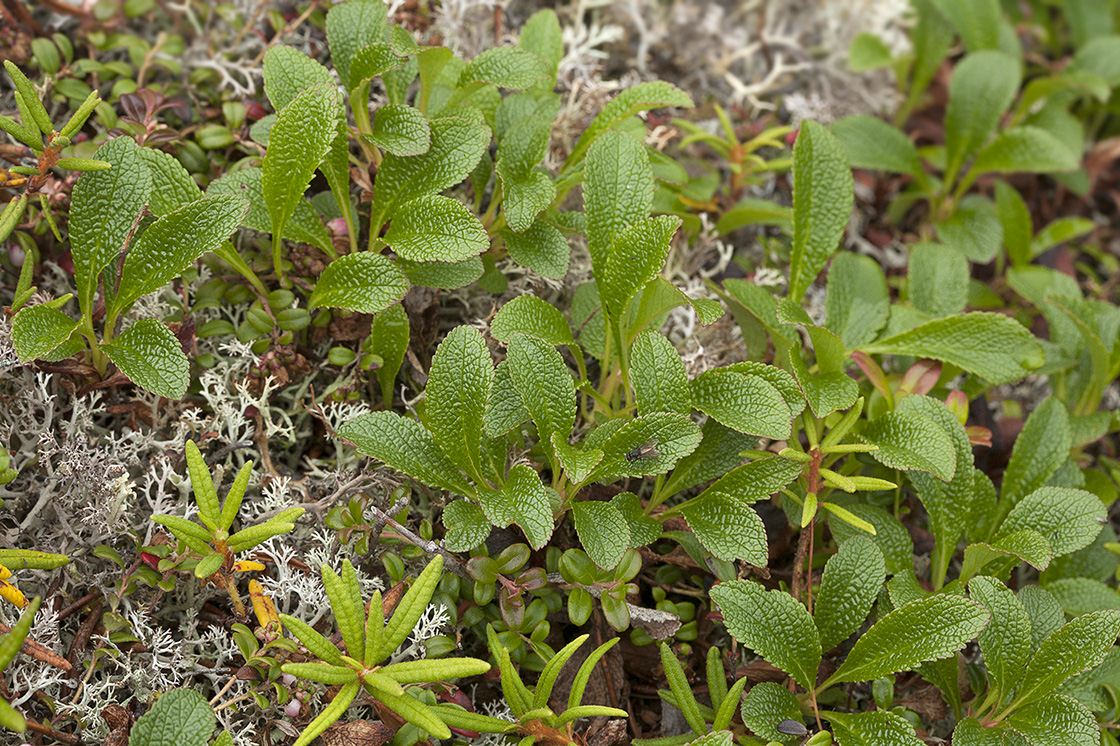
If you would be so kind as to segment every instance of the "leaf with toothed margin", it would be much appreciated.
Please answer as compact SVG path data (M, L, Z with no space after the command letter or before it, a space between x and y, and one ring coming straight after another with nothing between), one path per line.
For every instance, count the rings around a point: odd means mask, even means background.
M322 306L344 308L365 313L378 313L402 299L410 286L409 281L396 263L384 256L369 252L361 252L340 257L329 264L318 280L307 305L311 309Z
M343 424L338 430L338 437L353 443L359 453L374 457L387 465L420 481L465 496L474 495L474 490L461 474L456 466L440 449L430 432L419 423L391 412L378 411L361 415Z
M479 498L484 512L494 525L504 527L514 524L520 526L533 549L540 549L547 543L554 529L552 504L554 499L559 505L559 496L550 488L543 485L537 472L526 464L517 464L510 469L503 489L499 491L479 488Z
M170 399L180 399L185 395L190 379L189 363L175 334L164 323L151 319L140 319L111 341L102 344L103 351L132 382L152 392Z

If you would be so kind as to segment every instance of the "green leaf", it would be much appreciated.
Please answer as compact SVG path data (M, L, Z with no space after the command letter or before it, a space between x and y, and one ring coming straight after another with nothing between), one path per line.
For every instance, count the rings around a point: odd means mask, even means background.
M249 208L248 201L238 196L217 195L196 201L163 216L150 225L133 244L126 256L117 293L109 307L116 312L126 309L138 298L159 290L189 267L198 257L222 244L237 228Z
M355 85L351 75L351 66L358 51L368 44L382 40L387 22L387 12L383 2L349 2L332 7L326 17L326 31L332 60L344 88L348 91L353 89Z
M769 663L788 673L806 690L813 690L822 654L818 633L811 616L802 604L787 593L779 590L768 591L753 581L737 580L717 584L711 590L711 596L721 610L728 632L737 640L766 659Z
M365 625L366 619L363 602L355 571L348 559L342 562L342 577L336 575L329 565L323 564L320 569L323 585L327 595L348 655L356 660L365 660Z
M603 451L597 448L581 448L569 444L565 438L553 433L550 440L562 467L568 478L574 483L583 483L603 459Z
M370 135L363 135L363 139L397 156L414 156L426 153L431 145L431 131L427 120L418 109L404 104L386 104L377 110Z
M619 122L633 116L642 111L665 107L692 108L693 104L688 94L669 83L661 81L641 83L623 91L606 105L583 133L565 163L565 167L571 167L579 163L593 142Z
M663 494L670 495L712 479L722 476L742 462L741 452L755 445L756 439L728 428L710 417L703 426L701 443L694 451L679 462L663 487Z
M935 317L951 316L962 312L967 304L970 275L969 263L963 254L950 246L932 243L918 243L910 246L910 262L908 272L909 281L908 285L909 299L917 309Z
M460 467L480 481L482 472L481 450L483 417L494 374L494 368L486 343L477 329L464 325L455 328L440 344L433 356L426 393L428 426L437 445Z
M615 429L604 442L594 444L604 450L604 457L592 476L596 479L605 479L611 477L634 477L666 473L681 459L695 450L700 441L701 431L688 417L671 412L657 412L638 417ZM627 455L652 439L656 441L657 456L630 461Z
M1007 110L1019 88L1020 80L1019 61L1001 52L985 50L969 54L955 66L949 87L949 99L945 116L946 138L946 183L953 183L965 159L978 151L995 128L1001 115Z
M631 548L636 548L648 545L661 536L662 528L660 521L646 516L642 507L640 499L633 492L624 492L613 497L610 502L620 513L628 525L630 539L629 543Z
M479 490L479 496L483 510L494 525L504 527L515 524L521 527L533 549L540 549L547 543L554 530L551 495L555 495L554 491L544 486L537 472L525 464L516 464L509 471L503 491Z
M504 305L492 319L490 330L492 336L502 342L509 342L515 334L520 333L538 338L551 345L574 345L574 339L568 322L557 308L538 297L526 294L516 297Z
M22 308L14 317L12 331L12 341L19 360L25 362L44 357L64 343L71 335L77 327L79 323L59 309L71 298L67 296L41 304Z
M476 165L489 144L491 137L489 127L462 117L447 117L430 120L431 144L427 152L421 155L403 157L387 153L379 167L374 188L374 198L371 224L376 235L387 216L393 216L397 205L426 194L433 194L455 185L464 180Z
M822 418L835 411L847 409L855 403L859 396L859 388L855 381L843 372L836 372L811 374L802 359L800 348L791 346L788 350L788 360L795 379L805 400L816 416Z
M878 263L868 257L850 252L841 252L830 263L827 284L826 307L827 327L841 339L845 348L852 349L872 341L886 324L890 313L889 294L884 274Z
M998 49L999 43L999 27L1001 20L1001 10L998 0L934 0L934 4L938 9L953 25L961 36L966 49L970 52Z
M126 331L102 346L103 351L132 382L163 397L178 400L184 396L190 380L190 366L179 340L164 323L151 319L141 319L132 324Z
M971 169L972 175L991 172L1006 173L1049 173L1075 170L1079 165L1079 158L1063 142L1045 130L1037 127L1021 126L1003 131L978 154Z
M148 168L152 179L152 189L149 200L148 210L158 217L163 216L203 197L202 191L188 172L175 157L166 152L149 148L139 148L137 153Z
M1007 724L1021 735L1033 746L1097 746L1102 742L1100 729L1093 714L1083 705L1071 698L1060 694L1054 694L1031 704L1019 708L1007 718Z
M880 711L845 713L828 712L826 716L833 729L833 734L838 746L919 746L925 743L916 737L913 726L904 718L892 712Z
M861 435L865 441L880 446L871 455L879 462L891 468L926 471L945 481L951 480L955 473L957 455L952 441L944 429L934 421L922 415L897 412L889 412L869 423Z
M324 84L333 85L333 79L329 70L301 51L291 46L277 45L268 49L263 59L262 70L266 94L275 111L280 112L303 91L314 86Z
M280 112L270 131L268 148L262 163L262 189L270 217L274 239L274 260L280 256L279 240L274 237L284 236L284 228L299 204L314 174L327 155L335 138L340 110L337 91L333 86L319 84L300 93Z
M865 352L928 357L951 363L996 385L1017 381L1042 364L1044 359L1042 348L1028 330L1014 320L999 314L975 312L929 321L909 330L861 347Z
M437 554L431 560L402 598L392 616L385 624L381 648L373 657L374 662L378 662L398 649L415 627L420 618L427 609L442 576L443 564L443 556Z
M765 739L787 742L791 739L788 734L783 734L776 729L776 725L783 720L794 720L802 723L800 704L792 692L773 682L762 682L752 686L742 701L741 714L744 724L755 734Z
M408 56L402 56L395 51L392 43L378 42L361 47L354 55L350 67L351 96L359 106L357 99L364 95L368 96L368 91L363 91L361 83L388 72L405 66L409 61ZM390 103L383 107L405 105L398 103ZM428 48L433 52L438 48L432 47ZM394 34L394 39L400 38Z
M649 159L641 143L628 135L617 131L603 133L588 152L583 186L587 226L588 246L594 274L599 278L605 270L614 240L625 228L648 217L653 203L653 179Z
M138 719L132 727L129 737L129 746L205 746L215 726L216 719L211 708L201 694L191 689L173 689L160 696L150 710Z
M377 313L400 301L410 287L409 281L399 267L388 258L371 252L361 252L344 256L330 263L319 278L308 302L309 309L324 306L345 308L365 313Z
M1030 262L1033 227L1029 210L1018 191L1003 180L998 180L996 184L996 209L1002 227L1003 241L1012 264L1016 268L1024 267Z
M242 220L242 226L265 233L271 232L272 226L262 187L262 172L260 168L244 168L212 181L207 190L208 195L225 194L247 198L252 205ZM300 200L285 227L283 237L312 245L332 256L334 251L330 235L319 216L306 200Z
M801 474L803 464L774 456L755 460L727 472L711 485L710 489L720 491L733 496L744 503L754 503L768 498L792 482Z
M1068 410L1058 397L1048 397L1030 414L1017 437L1003 478L1001 494L1001 514L1005 514L1022 498L1045 484L1068 458L1072 447L1072 438Z
M765 566L768 559L765 528L760 517L749 505L726 493L711 487L700 495L676 507L685 518L693 532L702 545L716 557L726 561L743 560L757 566Z
M1110 87L1120 86L1120 36L1114 34L1094 39L1079 47L1075 53L1072 67L1077 70L1093 73L1105 79Z
M630 352L630 373L639 415L660 411L675 412L686 416L692 410L692 401L689 389L689 382L684 362L670 341L662 335L654 331L644 331L636 337Z
M1066 614L1074 617L1093 612L1108 609L1120 609L1120 594L1116 590L1097 579L1086 577L1071 577L1050 581L1045 588L1058 600Z
M1059 603L1049 592L1038 586L1031 585L1021 589L1017 595L1031 619L1031 645L1032 653L1040 647L1043 641L1060 628L1065 622L1065 616Z
M1038 489L1021 499L1010 512L1000 527L998 535L1002 537L1026 529L1033 529L1046 538L1052 546L1055 558L1090 545L1100 532L1107 521L1107 510L1097 496L1084 490L1047 486Z
M1005 560L1009 557L1014 558L1013 566L1025 561L1037 570L1045 570L1054 558L1053 549L1047 539L1036 530L1022 530L1013 532L989 542L972 544L966 548L961 573L962 579L967 579L978 573L991 562Z
M874 526L877 533L872 538L880 548L886 561L886 571L894 576L911 570L913 566L914 545L908 531L897 518L879 507L870 505L853 504L848 506L851 513ZM856 536L867 536L865 532L834 516L829 516L829 526L838 542L847 541Z
M413 420L404 418L394 413L381 411L361 415L343 424L338 431L338 436L353 443L359 452L381 460L394 469L414 477L427 484L439 487L461 495L473 495L474 491L464 479L454 464L439 448L430 432Z
M479 507L465 500L455 500L445 507L442 520L447 530L444 539L444 546L449 552L469 552L482 544L490 533L491 525Z
M876 117L865 115L856 115L841 119L832 124L830 130L844 150L852 167L920 176L923 172L917 148L902 131Z
M549 66L543 59L521 47L495 47L482 52L470 61L460 76L458 84L461 88L473 82L484 82L503 88L515 90L524 90L551 76Z
M998 254L1003 239L1001 222L992 204L986 197L975 194L968 194L962 199L960 204L950 216L934 223L938 236L942 242L960 251L971 261L979 263L988 263Z
M935 595L913 601L887 614L861 635L845 661L825 684L832 684L847 681L868 681L893 673L909 670L920 663L950 657L965 646L989 621L990 613L979 604L958 596Z
M439 195L424 195L400 205L383 239L402 258L412 261L429 261L458 262L478 255L489 247L489 238L481 223L467 207L457 200Z
M1103 610L1075 618L1061 627L1044 640L1028 664L1025 672L1017 684L1015 702L1019 707L1042 700L1067 679L1100 664L1120 633L1120 610Z
M74 186L71 200L69 230L77 294L83 316L90 321L100 273L118 257L137 216L148 202L153 183L151 174L138 154L135 142L130 137L118 137L102 145L95 153L96 158L113 164L111 170L84 172Z
M807 121L802 124L794 147L792 172L794 183L793 205L794 211L793 242L791 253L789 300L799 302L838 245L849 219L854 200L854 184L847 158L839 141L825 128L816 122Z
M852 71L856 73L865 72L884 67L890 64L892 60L891 50L878 36L869 32L859 32L852 41L849 50L849 65Z
M393 401L393 383L403 362L409 342L409 320L401 305L393 305L374 315L371 322L370 334L367 341L369 352L382 358L381 368L377 368L376 375L381 388L383 400L389 402Z
M519 47L532 51L547 63L552 73L553 79L563 55L564 48L560 23L555 11L546 8L535 12L520 29L518 43Z
M1041 229L1030 242L1028 255L1030 259L1035 258L1051 248L1093 231L1096 226L1096 222L1084 218L1066 217L1054 220Z
M792 233L792 208L775 204L767 200L744 198L739 202L721 215L715 226L716 233L722 236L749 225L769 225L781 228L784 233Z
M573 504L571 509L574 524L581 543L588 555L597 566L604 569L611 569L617 566L624 552L630 545L631 541L628 523L617 508L610 503L597 501L585 500Z
M664 265L671 241L682 221L678 216L664 215L643 219L623 229L615 236L604 264L597 278L601 298L613 318L620 318L627 303Z
M529 115L516 120L502 136L497 156L496 167L504 192L504 206L509 226L515 232L520 233L529 229L537 215L551 203L556 195L556 189L548 174L535 169L545 156L550 138L552 120L543 116Z
M338 692L330 703L304 730L292 746L307 746L320 734L341 717L357 695L361 684L357 679L344 685ZM367 5L363 2L352 2L345 5Z
M730 371L710 370L692 380L690 387L693 406L731 428L746 433L779 440L790 437L792 415L786 401L775 387L758 376L748 375Z
M403 269L408 280L412 285L445 289L458 289L482 278L485 272L485 266L480 258L476 256L460 262L450 263L436 261L430 262L413 262L399 258L397 264Z
M886 569L883 554L871 539L855 536L840 545L838 552L826 562L819 593L816 597L813 618L819 633L822 650L829 650L841 643L854 633L866 619L885 581Z
M984 605L992 614L991 622L977 635L987 672L994 688L1004 697L1016 686L1024 670L1031 651L1030 646L1031 622L1023 605L1010 589L994 578L983 576L969 580L969 588L972 599Z
M496 366L490 396L487 401L484 417L484 431L492 438L500 437L530 418L530 414L525 408L520 395L510 378L508 361L503 360Z
M502 232L510 258L519 263L546 277L561 279L567 274L570 255L570 251L567 241L558 229L538 217L524 233Z
M550 344L534 337L518 334L513 337L509 344L507 358L510 377L533 421L536 425L542 444L554 433L566 440L572 432L576 414L575 383L559 352Z

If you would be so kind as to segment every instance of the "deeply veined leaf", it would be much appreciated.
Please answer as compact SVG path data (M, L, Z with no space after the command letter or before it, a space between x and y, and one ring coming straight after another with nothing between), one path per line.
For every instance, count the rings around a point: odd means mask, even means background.
M1072 441L1068 410L1059 398L1051 396L1038 405L1027 419L1016 440L1003 478L1001 496L1001 513L1006 513L1026 495L1043 486L1047 481L1069 457Z
M808 612L802 604L787 593L779 590L768 591L754 581L738 580L718 584L711 589L711 597L719 606L729 633L743 644L763 657L766 661L788 673L806 690L813 690L822 654L818 632Z
M1002 222L990 200L985 196L973 193L965 195L956 208L948 217L934 222L938 238L944 243L960 251L972 262L983 263L991 261L999 252L1002 240Z
M513 428L530 419L530 415L510 377L508 361L503 360L496 366L490 396L486 403L483 425L487 435L492 438L497 438L507 433Z
M630 544L630 535L629 526L617 508L610 503L598 501L580 501L572 505L573 522L581 543L589 556L599 568L610 569L615 567Z
M838 552L826 563L820 589L815 601L813 618L819 633L822 650L829 650L845 640L858 629L867 617L885 579L886 569L883 554L871 539L857 536L841 544Z
M967 303L970 274L969 265L965 256L952 247L933 243L919 243L910 246L909 285L909 298L916 308L935 317L951 316L964 310Z
M957 456L951 438L938 423L922 415L897 412L889 412L869 423L860 436L866 441L879 446L871 455L881 463L891 468L926 471L944 481L950 481L955 473Z
M800 704L792 692L773 682L762 682L752 686L742 702L741 713L744 724L754 733L760 737L774 741L790 741L790 735L782 733L776 729L777 724L784 720L802 721Z
M359 452L377 458L393 468L416 478L425 483L463 495L471 495L475 492L462 476L454 464L441 450L430 432L418 423L391 412L371 412L359 416L343 424L338 430L338 437L353 442Z
M779 440L790 436L792 415L786 401L776 388L760 377L728 371L713 370L705 372L691 381L690 389L693 406L731 428L746 433Z
M567 241L558 229L538 217L524 233L502 232L510 258L544 276L561 280L567 273L570 256L570 251Z
M1058 601L1066 613L1073 617L1105 609L1120 609L1120 594L1113 588L1098 579L1086 577L1067 577L1048 582L1046 588Z
M534 295L527 294L516 297L502 306L492 320L490 330L493 337L503 342L509 342L517 332L538 338L551 345L569 345L575 342L568 322L557 308Z
M1039 571L1046 569L1054 557L1053 549L1049 541L1038 531L1026 529L1009 533L997 539L983 543L972 543L965 549L961 573L963 581L977 574L991 562L1015 558L1014 565L1024 561Z
M319 278L308 302L309 309L324 306L345 308L365 313L377 313L386 309L402 299L410 286L409 281L396 263L386 257L370 252L361 252L341 257L331 262Z
M889 295L885 276L878 263L868 257L851 252L840 252L831 262L828 273L826 303L827 327L841 339L845 348L852 349L872 341L886 324L890 312Z
M1072 171L1079 166L1077 155L1070 151L1063 142L1045 130L1037 127L1021 126L1004 131L977 155L970 173L977 174L990 172L1007 173L1027 172L1032 173L1046 173Z
M846 713L827 712L821 714L828 718L833 730L833 735L839 746L920 746L925 743L916 737L912 725L904 718L892 712L879 710L868 712Z
M275 111L280 112L303 91L314 86L323 84L330 85L334 82L329 70L293 46L277 45L269 48L263 59L262 64L265 92Z
M192 689L174 689L161 695L149 711L136 720L129 735L129 746L205 746L214 729L216 719L212 709L200 693Z
M639 415L659 411L667 411L688 414L692 407L692 403L687 372L683 361L673 345L667 338L653 330L643 332L636 337L630 352L630 373Z
M529 115L516 120L503 135L499 146L496 169L501 179L504 192L504 206L509 226L515 232L520 233L529 229L537 215L551 203L556 194L555 186L547 173L535 170L546 153L550 137L552 120L543 116Z
M881 170L896 173L918 175L922 173L921 161L916 147L902 131L875 117L866 115L856 115L841 119L832 124L830 130L845 151L850 164L854 168Z
M630 548L636 548L648 545L662 535L662 525L660 521L645 515L640 499L633 492L625 492L617 495L609 502L616 507L627 523L630 537Z
M986 50L970 53L955 66L949 87L949 99L945 117L946 139L946 180L951 183L957 175L964 160L976 152L985 142L1012 101L1020 83L1019 61L999 51Z
M621 230L612 241L602 269L597 275L600 296L613 318L620 318L626 304L664 265L672 238L681 224L680 217L663 215L637 221Z
M158 395L177 400L184 396L190 380L189 362L183 352L180 341L166 325L153 319L142 319L135 322L123 333L101 346L103 351L132 382Z
M695 450L700 441L701 431L689 418L675 413L658 412L638 417L614 430L605 441L598 445L604 452L604 457L593 476L598 479L627 476L633 477L665 473L682 458ZM656 440L657 455L634 459L627 456L650 440Z
M202 191L186 169L179 162L175 157L166 152L149 148L141 148L136 151L149 170L153 186L149 199L148 210L158 217L163 216L203 197Z
M576 409L575 383L563 359L552 345L534 337L518 334L510 340L507 357L510 376L514 385L537 427L541 440L546 441L554 433L565 439L570 435L575 421Z
M787 360L804 400L817 418L823 418L835 411L844 410L852 406L859 397L859 386L845 373L837 371L828 373L811 374L803 359L800 347L789 346Z
M428 426L437 445L455 463L477 479L481 479L482 469L481 449L485 406L490 394L494 371L489 351L479 331L472 327L464 325L455 328L440 344L433 356L426 393Z
M768 558L765 528L760 517L750 506L715 488L710 488L700 495L677 507L702 545L718 558L727 561L742 560L757 566L765 566Z
M962 649L989 621L990 613L981 605L958 596L936 595L913 601L887 614L861 635L845 661L825 684L849 681L865 681L912 668L920 663L948 657Z
M499 492L479 489L479 498L483 510L492 523L500 527L516 524L523 530L531 546L538 550L547 543L552 534L554 526L551 497L556 495L555 491L543 485L537 472L525 464L516 464L509 471L504 488Z
M443 512L442 520L446 530L444 544L448 551L463 552L471 551L482 543L490 533L491 524L479 507L466 500L457 500L447 505Z
M382 40L387 20L387 10L383 2L349 2L332 7L326 17L326 30L332 61L344 88L348 91L353 89L355 84L350 73L351 66L358 51L368 44Z
M1100 729L1093 714L1083 705L1070 697L1060 694L1053 694L1043 699L1018 708L1007 718L1007 724L1017 732L1033 746L1096 746L1102 742Z
M854 201L853 180L848 160L840 143L829 131L816 122L807 121L802 124L793 152L794 210L793 243L791 255L789 298L798 303L838 245L844 229L847 225Z
M1085 547L1092 543L1107 521L1107 510L1097 496L1085 490L1049 486L1037 489L1018 502L1000 526L998 536L1002 537L1026 529L1032 529L1046 538L1052 546L1055 558Z
M993 614L990 623L977 635L986 670L994 688L1005 697L1017 684L1024 670L1030 653L1030 620L1023 605L1010 589L994 578L983 576L973 578L969 583L970 596L984 606Z
M431 145L431 133L428 121L418 109L404 104L387 104L378 109L373 122L371 134L362 136L365 140L397 156L414 156L426 153Z
M252 204L240 223L245 227L265 233L271 232L272 226L262 187L262 172L260 168L245 168L227 174L211 182L207 190L207 195L227 194L246 198ZM284 238L310 244L330 255L333 250L330 235L319 216L306 200L296 202L295 208L284 229Z
M1102 661L1120 633L1120 610L1104 610L1075 618L1061 627L1044 640L1027 665L1026 671L1017 683L1015 702L1019 707L1043 699L1070 677L1092 668Z
M26 306L17 313L13 321L12 333L12 342L19 360L24 362L45 357L69 339L79 324L59 308L69 300L68 296L34 306Z
M621 92L605 106L584 132L566 161L565 166L572 167L579 163L593 142L619 122L632 116L639 112L657 108L670 107L692 108L693 103L689 95L671 84L663 81L652 81L638 84Z
M729 494L746 503L754 503L768 498L795 480L802 473L803 463L776 457L757 459L728 471L708 488Z
M499 87L523 91L549 76L549 66L545 61L528 50L518 47L496 47L484 51L470 61L461 74L458 83L459 87L478 81L489 83Z
M603 134L588 152L584 180L584 195L587 224L588 248L596 277L604 271L612 243L625 228L644 219L649 215L653 202L653 179L649 159L641 143L628 135L617 131L610 131Z

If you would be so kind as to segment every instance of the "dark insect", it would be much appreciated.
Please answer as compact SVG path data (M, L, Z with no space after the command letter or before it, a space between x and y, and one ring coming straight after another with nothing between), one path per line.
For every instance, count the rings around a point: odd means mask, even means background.
M803 736L808 734L807 728L799 721L786 719L779 722L776 726L776 730L780 733L786 735Z
M661 455L656 447L658 443L657 439L650 439L628 452L625 457L628 462L633 462L641 460L657 458Z

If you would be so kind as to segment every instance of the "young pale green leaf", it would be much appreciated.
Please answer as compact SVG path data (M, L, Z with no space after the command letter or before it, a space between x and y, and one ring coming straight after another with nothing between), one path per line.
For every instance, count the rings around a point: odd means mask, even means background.
M370 252L362 252L343 256L330 263L319 278L307 306L312 309L323 306L345 308L365 313L376 313L383 311L403 298L410 286L408 279L396 263L386 257Z
M207 190L208 195L228 194L248 199L251 205L240 225L265 233L271 232L272 226L262 186L262 172L260 168L244 168L212 181ZM329 233L319 216L306 200L299 200L284 229L284 237L315 246L329 255L334 251Z
M630 373L639 415L661 411L674 412L686 415L692 410L692 404L687 373L684 363L676 349L666 337L655 331L644 331L636 337L630 352Z
M763 682L753 685L743 700L740 712L744 723L756 736L773 741L788 742L792 740L790 734L784 734L777 730L776 725L785 719L803 723L800 704L792 692L774 682Z
M556 194L555 186L547 173L535 170L545 156L550 138L552 120L543 116L529 115L520 118L513 123L502 136L497 156L496 167L504 192L504 206L509 226L515 232L520 233L529 229L537 215L551 203Z
M113 164L111 170L85 172L74 185L71 202L69 229L78 299L83 315L89 320L100 273L118 257L139 213L148 202L153 185L151 173L138 154L135 141L128 137L118 137L102 145L95 153L96 158Z
M575 421L576 409L575 383L562 357L552 345L539 339L518 333L510 340L507 357L510 377L524 404L536 425L542 441L546 441L554 432L561 438L568 439Z
M427 608L442 576L443 566L443 556L436 554L402 598L392 616L385 625L381 648L374 656L375 660L380 661L394 652L405 640Z
M606 105L583 133L565 164L565 169L577 165L592 144L602 135L620 122L642 111L666 107L693 108L693 103L688 94L669 83L661 81L641 83L623 91Z
M934 4L938 9L953 25L959 33L968 52L999 48L999 28L1002 20L999 0L934 0Z
M884 273L877 262L868 257L851 252L840 252L832 261L829 267L827 283L826 308L827 328L840 337L846 349L852 349L872 341L886 324L890 313L889 294Z
M889 412L869 423L860 436L867 442L879 446L878 450L870 453L876 460L890 468L925 471L946 482L952 479L955 473L957 456L952 439L936 421L922 415L897 412Z
M510 258L544 276L561 280L567 273L570 256L570 251L567 241L558 229L538 217L524 233L502 232Z
M695 450L700 441L701 431L689 418L675 413L658 412L638 417L614 430L604 442L594 444L604 450L604 458L592 476L597 479L627 476L633 477L666 473L682 458ZM659 455L633 459L627 458L634 450L651 440L657 440L655 448Z
M79 323L58 308L69 300L69 296L45 303L22 308L14 317L12 331L12 340L18 359L25 362L46 356L69 339Z
M431 141L428 151L421 155L405 157L387 154L379 167L375 184L372 221L375 236L379 231L385 217L394 215L397 205L426 194L433 194L457 184L467 177L478 162L491 139L490 129L483 124L461 117L445 117L429 121Z
M1050 173L1076 170L1079 164L1078 157L1058 138L1040 127L1022 126L1009 129L1001 133L977 155L970 172L977 175L990 172L1007 173Z
M989 263L999 252L1002 241L1002 224L994 206L987 197L977 194L968 194L963 198L955 211L946 218L934 222L938 237L944 243L957 249L971 261L979 263Z
M342 687L330 703L304 730L292 746L308 746L324 731L341 717L357 695L361 685L358 680L353 680ZM367 3L357 2L346 5L366 5Z
M1079 489L1046 486L1037 489L1018 502L1001 525L997 534L1001 537L1026 529L1031 529L1046 537L1053 549L1053 555L1057 557L1068 554L1091 544L1107 522L1107 510L1095 494Z
M909 670L920 663L950 657L965 646L989 621L990 613L979 604L958 596L935 595L913 601L887 614L861 635L845 661L826 683L831 684L847 681L868 681L893 673Z
M492 336L502 342L509 342L515 334L520 333L538 338L551 345L570 345L575 343L569 324L559 309L534 295L527 294L516 297L501 307L492 320L490 331Z
M953 183L965 159L978 151L995 128L1001 115L1007 110L1019 88L1020 80L1019 61L999 51L980 51L969 54L955 66L949 88L949 99L945 116L946 138L946 182Z
M640 220L622 229L614 238L602 269L597 278L601 298L613 318L621 318L626 305L636 292L658 273L664 265L671 241L682 221L678 216L662 215Z
M603 134L588 152L583 186L587 224L588 247L594 272L597 277L603 272L614 240L625 228L647 218L652 208L653 194L653 178L648 156L639 141L622 132L610 131Z
M565 473L574 484L583 483L603 458L603 451L597 448L584 448L571 445L557 433L553 433L550 440Z
M852 40L849 50L849 65L852 71L857 73L866 72L888 66L893 58L891 50L880 37L870 32L861 32Z
M317 85L333 85L333 79L329 71L322 65L294 47L282 45L271 46L265 55L262 64L265 92L275 111L280 112L303 91Z
M186 169L179 162L175 157L166 152L149 148L139 148L137 153L148 168L152 179L153 188L149 199L148 210L158 217L163 216L203 197L202 191Z
M850 713L822 712L823 716L827 717L833 729L833 736L839 746L922 746L923 742L915 734L913 725L902 717L892 712L879 711Z
M1042 365L1044 358L1042 348L1027 329L1012 319L999 314L975 312L930 321L902 333L862 346L862 351L873 354L880 353L932 358L948 362L985 379L992 384L997 385L1020 380L1032 370Z
M356 83L351 76L351 67L358 51L367 45L382 40L387 22L387 10L383 2L362 2L358 1L336 5L327 13L326 30L332 61L344 88L348 91L352 90Z
M1120 609L1120 594L1113 588L1094 578L1084 577L1062 578L1048 582L1046 588L1059 602L1066 614L1074 617L1089 613L1106 609Z
M192 202L158 219L145 230L131 247L125 259L117 294L112 301L111 308L118 311L126 309L136 300L146 294L157 291L188 268L198 257L222 243L235 231L249 209L249 201L238 196L218 195Z
M431 144L431 131L427 120L418 109L404 104L386 104L377 111L370 135L363 135L363 139L397 156L417 156L427 152Z
M443 512L443 521L446 531L444 542L445 549L455 552L468 552L480 545L490 533L491 524L479 507L465 500L457 500L447 505Z
M517 464L509 470L504 488L501 492L479 489L479 497L483 510L493 525L504 527L515 524L521 528L533 549L539 549L547 543L554 529L552 502L551 498L556 493L542 484L539 474L526 464Z
M530 415L525 406L510 377L508 361L503 360L496 366L490 396L486 403L483 422L484 430L489 437L498 438L529 419Z
M1033 746L1096 746L1101 743L1101 731L1093 714L1083 705L1072 698L1061 694L1055 694L1017 709L1007 718L1007 724Z
M1072 437L1068 410L1059 398L1051 396L1038 405L1027 419L1016 439L1008 465L1004 473L1001 494L1001 513L1005 514L1026 495L1043 486L1067 460L1072 446Z
M262 163L262 189L270 217L274 237L283 236L285 226L303 197L312 177L328 153L336 136L340 112L337 89L330 85L319 84L301 92L280 112L270 131L268 148ZM279 240L274 240L274 259L280 257Z
M900 130L876 117L865 115L857 115L844 118L833 123L830 130L845 151L852 168L879 170L917 176L923 173L918 150L911 140Z
M200 693L192 689L173 689L160 696L150 710L138 719L132 727L128 742L130 746L205 746L214 730L216 719L211 707Z
M824 127L814 121L804 121L794 147L793 160L794 193L793 197L794 219L790 274L789 299L798 303L837 247L849 219L854 200L854 183L847 157L839 141Z
M1044 640L1029 662L1025 672L1017 683L1015 702L1018 707L1042 700L1067 679L1100 664L1120 633L1120 610L1103 610L1072 619Z
M102 350L133 383L166 398L177 400L184 396L190 380L190 365L175 334L164 323L151 319L141 319L111 341L102 344Z
M677 507L702 545L718 558L727 561L743 560L757 566L765 566L768 558L765 527L754 509L730 495L711 487L700 495Z
M475 491L462 476L455 465L441 450L430 432L414 420L404 418L394 413L381 411L363 414L343 424L338 430L338 436L353 443L359 452L377 458L393 468L416 478L425 483L442 488L461 495L472 495Z
M727 426L744 433L780 440L790 437L792 415L784 398L776 388L760 377L730 371L710 370L691 380L690 389L693 406Z
M753 581L737 580L718 584L711 589L711 596L721 610L728 632L747 647L759 654L771 664L788 673L806 690L813 690L822 654L818 633L811 616L802 604L784 591L776 590L768 591Z
M503 88L515 90L524 90L549 77L550 72L548 63L533 53L521 47L495 47L482 52L469 62L459 77L458 85L462 87L474 82L484 82Z
M1031 622L1023 605L1013 592L995 578L983 576L973 578L968 585L972 599L984 605L992 614L991 622L977 635L987 672L993 687L1004 697L1014 689L1023 673L1030 653L1030 640Z
M826 563L819 593L816 598L813 618L819 632L822 650L829 650L845 640L858 629L867 617L885 580L886 569L883 553L870 538L855 536L840 545L839 551Z
M483 435L482 428L486 402L490 395L494 369L487 346L478 329L463 325L456 328L441 342L433 356L426 393L428 426L437 445L459 467L481 481L482 467L481 447Z
M838 371L827 373L811 374L802 358L802 352L800 347L789 346L787 354L790 368L804 399L817 417L822 418L835 411L844 410L852 406L859 397L859 387L847 374Z
M967 303L970 275L969 263L964 255L952 247L933 243L918 243L910 246L910 262L908 270L908 287L910 300L916 308L934 317L952 316L963 311Z

